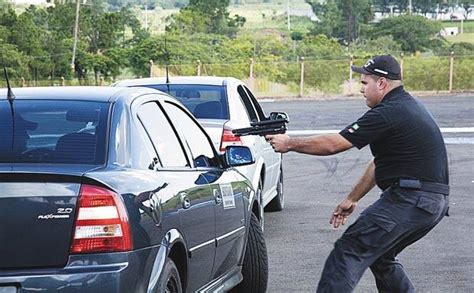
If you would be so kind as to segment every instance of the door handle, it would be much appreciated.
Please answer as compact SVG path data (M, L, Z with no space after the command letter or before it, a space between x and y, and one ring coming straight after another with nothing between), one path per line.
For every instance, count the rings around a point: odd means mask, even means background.
M220 190L214 189L213 192L215 199L216 204L219 205L222 203L222 196L220 192L218 191Z
M183 192L181 193L180 194L181 201L182 203L182 207L185 209L187 209L191 207L191 202L187 194L188 193Z

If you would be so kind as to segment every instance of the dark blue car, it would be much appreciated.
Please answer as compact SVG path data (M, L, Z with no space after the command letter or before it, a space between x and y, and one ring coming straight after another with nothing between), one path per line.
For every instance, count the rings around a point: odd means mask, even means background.
M0 292L175 292L220 291L264 292L267 284L267 258L265 244L258 220L252 211L256 202L251 183L232 167L254 163L249 149L241 146L229 146L224 154L217 153L209 137L188 111L176 100L158 91L144 88L94 87L13 89L14 98L7 99L7 90L0 90Z

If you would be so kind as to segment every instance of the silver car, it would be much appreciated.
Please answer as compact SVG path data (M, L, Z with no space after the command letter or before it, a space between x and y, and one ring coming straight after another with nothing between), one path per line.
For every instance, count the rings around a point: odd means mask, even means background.
M281 211L284 207L282 159L281 154L275 153L269 143L265 141L264 137L256 136L236 136L232 133L233 129L249 127L252 121L261 121L266 119L264 112L254 96L245 84L240 80L230 77L205 77L191 76L189 77L170 77L168 84L165 78L146 78L120 81L114 86L142 86L154 88L170 94L175 97L191 111L209 134L216 148L222 152L229 145L243 145L249 147L252 151L256 161L254 165L238 168L245 176L251 180L258 197L258 202L253 208L263 228L264 224L264 218L263 211Z

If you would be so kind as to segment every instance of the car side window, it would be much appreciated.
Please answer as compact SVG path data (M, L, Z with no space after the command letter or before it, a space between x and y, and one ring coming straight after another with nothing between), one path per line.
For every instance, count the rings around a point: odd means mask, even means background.
M244 87L245 89L248 95L248 96L252 102L259 118L260 120L261 121L266 120L266 117L263 111L263 110L257 100L249 89L245 86Z
M164 107L174 125L181 131L192 154L195 167L211 167L216 166L215 151L214 153L213 147L206 135L198 125L184 110L174 103L169 102L165 102Z
M145 129L154 146L163 167L184 167L189 166L184 150L176 134L165 115L161 110L156 102L148 102L141 106L138 111L138 117Z
M251 101L242 85L239 85L237 88L238 93L247 111L249 118L250 116L251 121L258 121L258 117L253 106Z
M141 139L138 143L139 143L139 147L137 161L137 167L141 169L148 169L153 170L157 167L163 167L163 166L155 150L151 139L143 126L138 128L138 133Z

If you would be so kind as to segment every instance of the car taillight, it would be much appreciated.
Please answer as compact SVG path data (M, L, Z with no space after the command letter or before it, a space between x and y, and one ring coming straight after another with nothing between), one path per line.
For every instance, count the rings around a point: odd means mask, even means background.
M78 201L78 213L76 217L74 237L70 250L71 253L86 253L127 251L132 249L132 242L128 217L124 204L118 194L105 188L91 185L82 185Z
M226 147L230 145L241 145L243 144L240 137L239 136L235 136L230 129L226 129L224 128L222 135L220 149L221 152L225 152Z

